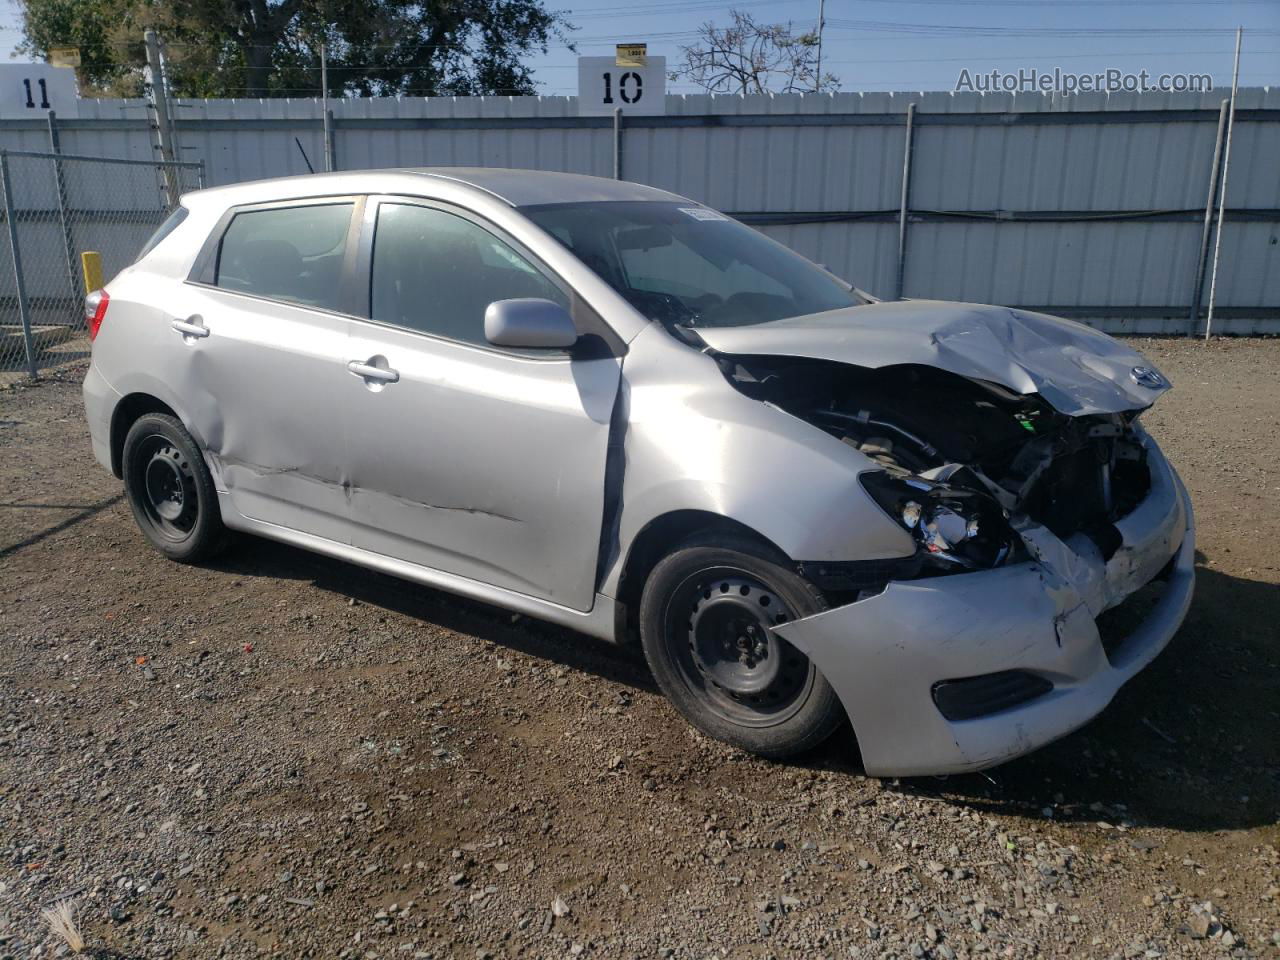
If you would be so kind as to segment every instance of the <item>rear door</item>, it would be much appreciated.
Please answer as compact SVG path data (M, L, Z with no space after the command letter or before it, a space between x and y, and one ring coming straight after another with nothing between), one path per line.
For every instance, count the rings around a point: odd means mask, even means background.
M246 517L349 543L348 511L344 470L347 458L340 394L346 383L351 240L363 200L347 197L309 199L236 208L224 216L203 250L187 283L181 284L169 331L179 369L173 378L184 395L189 417L208 455L219 489L226 489L236 510Z
M581 333L598 320L531 254L492 225L454 207L407 199L369 199L359 274L368 277L369 321L354 324L349 359L359 365L347 376L341 396L348 415L353 543L372 551L582 610L592 606L604 503L605 467L611 416L619 382L620 359L596 336L571 351L522 351L491 347L484 338L483 315L490 301L519 297L543 297L570 306Z

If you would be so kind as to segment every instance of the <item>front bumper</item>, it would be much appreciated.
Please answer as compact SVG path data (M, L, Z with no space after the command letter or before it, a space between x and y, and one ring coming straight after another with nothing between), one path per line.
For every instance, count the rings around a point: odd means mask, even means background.
M1020 531L1035 560L987 571L890 584L879 595L775 628L777 633L808 656L836 690L856 731L867 773L876 776L934 775L979 770L1019 756L1072 732L1103 710L1121 686L1156 657L1179 628L1191 601L1194 579L1194 527L1190 502L1182 483L1153 443L1148 443L1152 488L1140 506L1116 524L1122 543L1109 560L1083 535L1064 542L1040 526ZM1052 682L1053 690L1020 706L968 720L947 721L933 701L932 688L938 681L1022 669ZM1094 620L1169 567L1165 592L1140 626L1107 653Z

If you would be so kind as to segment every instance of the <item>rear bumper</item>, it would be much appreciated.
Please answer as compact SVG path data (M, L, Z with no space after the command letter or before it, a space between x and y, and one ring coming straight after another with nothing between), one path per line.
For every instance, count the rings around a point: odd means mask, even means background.
M876 596L776 628L777 632L812 659L837 692L855 728L867 772L878 777L957 773L992 767L1064 736L1099 714L1123 684L1160 654L1183 621L1193 593L1195 544L1191 505L1180 480L1151 443L1152 489L1141 505L1116 525L1123 541L1107 562L1087 537L1063 542L1039 526L1022 532L1034 561L987 571L891 584ZM947 721L932 699L935 682L1011 670L1024 670L1052 682L1053 690L1022 705L974 719ZM1171 568L1163 594L1143 622L1107 654L1094 619L1166 570Z
M91 363L82 388L87 421L94 455L100 464L114 472L110 442L112 417L120 396L108 383L95 364Z

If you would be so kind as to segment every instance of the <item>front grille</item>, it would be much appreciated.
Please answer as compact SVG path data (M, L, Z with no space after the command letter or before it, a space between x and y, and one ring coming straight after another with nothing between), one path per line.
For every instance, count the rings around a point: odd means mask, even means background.
M1096 447L1089 447L1058 457L1046 473L1039 486L1037 512L1042 513L1044 525L1060 537L1068 536L1075 532L1108 519L1110 511L1108 499L1109 483L1103 478L1110 468L1102 461Z
M1144 452L1128 437L1098 437L1081 441L1079 446L1058 455L1040 478L1024 505L1027 514L1064 539L1081 530L1098 540L1106 555L1107 530L1115 521L1132 511L1150 493L1151 479Z
M1054 685L1042 677L1020 670L1012 670L966 678L946 680L934 684L932 691L934 702L945 718L951 721L967 720L989 715L1014 707L1050 692Z
M1175 555L1155 578L1114 607L1103 612L1095 621L1104 650L1110 662L1114 663L1126 641L1151 614L1163 595L1168 580L1173 571L1177 559Z

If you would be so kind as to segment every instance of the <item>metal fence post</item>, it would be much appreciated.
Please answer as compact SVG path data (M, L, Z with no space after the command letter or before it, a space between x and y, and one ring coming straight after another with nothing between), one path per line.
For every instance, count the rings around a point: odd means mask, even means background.
M325 112L325 132L324 130L326 172L332 172L338 169L336 150L336 140L334 118L334 111L328 108Z
M205 163L203 159L200 159L197 171L197 181L198 189L205 189L206 185Z
M79 277L76 267L76 259L74 241L71 224L69 219L65 173L60 155L60 141L56 121L56 111L50 110L47 115L49 136L51 151L55 156L52 162L59 207L59 214L62 231L70 289L73 300L80 297Z
M1207 310L1204 338L1207 342L1211 335L1215 307L1219 261L1223 234L1231 153L1233 127L1235 119L1242 37L1242 28L1237 27L1231 94L1228 107L1227 123L1222 162L1222 177L1218 200L1217 224L1210 277L1209 300Z
M4 209L10 243L12 263L15 277L15 286L28 370L32 379L38 379L35 348L32 335L31 322L24 280L14 206L8 152L0 149L0 190L3 194Z
M328 105L328 77L326 44L322 42L320 46L321 86L321 99L323 128L325 172L333 172L333 151L332 128L333 115Z
M1226 125L1229 101L1225 98L1221 102L1213 155L1198 259L1189 315L1188 336L1194 336L1198 331L1199 316L1213 221L1213 213L1217 191L1224 129Z
M907 220L910 195L910 179L913 144L914 116L916 103L908 103L906 118L899 216L897 267L894 299L900 300L903 296L906 264Z
M613 179L618 180L622 179L622 111L620 107L615 107L613 114Z
M165 72L159 37L153 29L147 29L144 34L147 63L151 76L149 89L151 106L154 111L157 137L162 161L171 162L178 160L180 152L177 145L170 109ZM176 167L162 166L167 205L171 207L177 204L180 196L180 181L176 174Z

